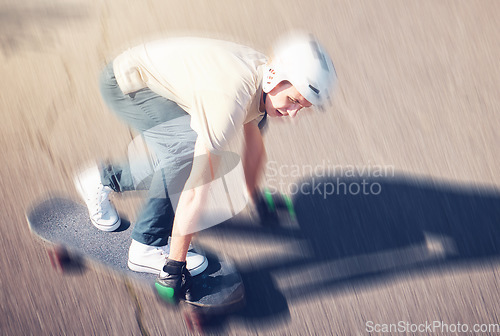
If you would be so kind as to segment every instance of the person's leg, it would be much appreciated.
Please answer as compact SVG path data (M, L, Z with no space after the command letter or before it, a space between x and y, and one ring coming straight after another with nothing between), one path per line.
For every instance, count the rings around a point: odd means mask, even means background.
M197 135L190 127L190 116L175 103L156 94L147 88L130 95L123 95L116 82L111 65L101 75L101 93L108 106L123 120L129 125L140 132L149 152L146 156L150 159L149 174L144 174L140 165L134 164L144 156L135 157L129 152L128 162L104 166L102 173L102 182L117 192L141 189L148 189L148 199L137 220L132 233L133 242L129 255L129 266L138 271L149 271L155 273L162 268L164 261L157 251L168 253L166 247L173 223L175 210L168 193L174 195L180 193L189 174L191 167ZM206 258L191 251L188 256L188 269L196 274L202 271L206 265ZM145 261L140 255L151 256ZM158 247L154 251L149 247ZM152 265L154 270L147 270ZM155 253L156 257L150 255Z
M169 135L161 133L163 123L168 123L180 117L190 116L179 107L176 103L158 95L147 88L138 91L132 94L127 95L123 94L117 83L111 62L102 72L100 78L100 90L102 98L110 109L124 122L138 132L142 134L148 132L148 140L146 141L149 148L154 147L153 150L161 150L161 145L155 146L156 141L162 141L162 137ZM134 181L134 173L131 169L130 157L127 162L115 163L102 166L101 178L104 185L111 187L114 191L118 192L136 190L138 181Z
M194 147L197 135L190 127L190 117L187 115L161 124L143 133L143 137L149 148L154 154L152 161L154 172L148 194L148 199L135 225L132 235L133 242L129 252L129 268L136 271L158 273L164 265L165 261L164 257L169 254L168 248L164 251L164 255L151 256L155 251L167 244L172 231L175 208L179 196L190 173L193 161ZM187 255L187 269L193 276L201 273L208 265L206 257L196 253L191 249Z
M182 190L191 170L194 152L194 145L196 141L197 135L190 127L190 116L176 105L169 106L169 113L181 116L174 119L170 119L150 129L144 131L142 135L152 156L151 165L152 177L149 183L148 194L148 199L136 223L131 238L141 243L151 246L162 246L167 244L172 228L176 202L171 202L172 197L176 198ZM140 179L135 178L134 174L135 170L128 168L132 175L131 179L136 185L141 183ZM160 111L164 111L165 106L158 104L156 108ZM129 157L129 167L133 166L134 157ZM148 104L152 103L153 99L149 99Z
M77 190L85 202L89 212L89 216L94 226L103 231L115 231L120 225L120 219L116 210L109 200L109 193L113 190L118 192L135 189L133 178L129 163L110 165L105 167L94 165L82 170L75 176L74 180ZM109 106L114 111L131 126L135 128L140 132L151 128L158 124L162 120L156 120L145 111L141 106L142 101L134 101L132 96L124 95L121 91L116 81L111 64L109 64L100 75L100 90L103 98Z

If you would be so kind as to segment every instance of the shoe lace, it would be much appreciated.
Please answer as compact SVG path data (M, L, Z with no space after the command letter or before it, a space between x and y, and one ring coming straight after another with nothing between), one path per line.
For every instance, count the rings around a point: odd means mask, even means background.
M101 184L100 184L96 190L96 194L94 199L90 199L88 200L90 204L94 205L94 212L93 210L94 215L103 215L107 213L111 205L109 198L110 190L109 190Z
M169 250L168 245L163 246L155 247L157 251L159 251L161 255L168 257L169 254Z

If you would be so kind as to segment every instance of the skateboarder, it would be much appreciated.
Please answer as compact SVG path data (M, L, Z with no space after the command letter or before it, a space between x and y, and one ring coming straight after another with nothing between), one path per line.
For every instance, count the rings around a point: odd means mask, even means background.
M336 76L332 61L320 44L308 35L294 37L279 45L271 59L250 48L225 41L197 38L172 38L139 45L120 54L104 70L100 79L101 94L108 106L126 123L141 133L150 150L154 152L158 166L147 185L148 198L133 230L128 265L133 271L158 273L157 283L161 286L170 287L180 296L189 295L190 277L201 273L207 266L207 258L190 247L190 242L200 216L200 210L208 191L202 185L211 179L220 159L220 154L235 137L237 132L243 132L245 145L242 156L246 187L251 198L255 203L259 198L256 186L263 166L265 152L260 128L268 117L295 117L301 109L314 105L321 106L327 101ZM109 199L109 193L136 190L137 186L129 163L93 167L76 175L74 183L87 205L92 222L99 230L112 231L120 227L120 219ZM196 189L186 187L181 193L175 210L167 192L173 184L202 186ZM186 177L181 172L187 169L190 173Z

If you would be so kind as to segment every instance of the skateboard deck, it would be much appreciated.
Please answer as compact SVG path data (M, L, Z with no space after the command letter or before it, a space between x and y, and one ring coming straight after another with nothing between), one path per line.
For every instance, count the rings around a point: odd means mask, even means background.
M130 235L133 227L127 221L122 221L122 226L113 232L103 232L93 226L88 216L87 208L83 205L66 198L51 198L34 206L27 214L28 223L32 232L43 240L52 244L55 248L50 254L52 262L57 264L62 262L71 255L96 263L117 272L121 275L141 281L153 286L156 278L154 274L132 272L127 266L128 251L131 241ZM228 313L242 306L244 299L244 289L241 277L233 264L226 258L204 249L208 260L208 266L206 270L193 278L193 292L197 294L193 300L185 303L196 309L198 314L209 315L215 315Z

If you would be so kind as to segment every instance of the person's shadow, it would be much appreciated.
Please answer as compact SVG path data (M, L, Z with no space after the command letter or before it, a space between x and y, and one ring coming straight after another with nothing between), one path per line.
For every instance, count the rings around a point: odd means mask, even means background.
M295 184L303 190L292 197L296 213L296 222L286 221L280 225L262 227L257 223L252 223L238 216L207 231L225 239L235 237L246 240L250 243L282 246L285 241L291 247L288 252L238 265L246 287L247 306L238 315L248 322L265 322L288 317L288 303L338 290L354 281L369 285L403 271L419 270L424 272L431 267L446 265L452 267L465 262L478 263L498 256L500 237L500 191L491 188L469 187L402 177L389 178L357 178L305 179ZM331 195L326 195L318 185L326 186Z

